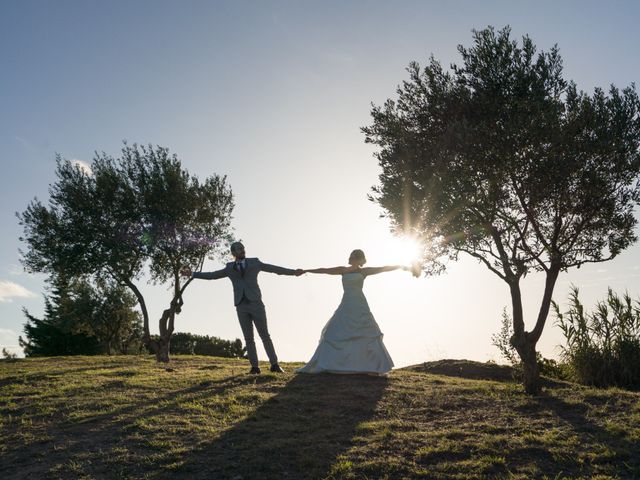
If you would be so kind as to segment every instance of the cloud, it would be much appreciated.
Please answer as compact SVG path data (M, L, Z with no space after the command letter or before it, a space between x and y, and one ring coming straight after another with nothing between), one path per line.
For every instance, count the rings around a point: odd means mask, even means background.
M7 303L12 302L13 298L33 298L38 296L24 287L20 285L13 282L4 280L0 280L0 303Z
M30 153L37 153L49 149L51 145L50 141L46 139L42 139L35 142L31 141L19 136L14 136L15 140L27 151Z
M18 333L13 330L4 328L0 328L0 353L4 347L9 353L13 353L20 357L25 357L24 352L22 348L18 343Z
M24 358L25 356L23 349L18 345L0 345L0 353L4 347L9 353L11 353L16 354L18 358Z
M326 51L321 53L321 57L325 60L330 63L334 63L342 65L347 64L353 64L354 60L353 56L343 52L335 51Z
M24 269L20 266L15 264L11 264L8 269L8 273L15 276L24 274Z
M20 143L24 148L30 151L32 151L35 149L34 148L28 141L21 137L17 136L15 136L16 141Z
M5 328L0 328L0 343L5 345L9 344L17 344L18 334L14 330Z
M83 171L88 175L92 176L92 170L89 164L81 160L77 159L73 159L70 161L72 165L79 168Z
M24 358L25 356L23 349L17 342L17 334L14 332L14 339L13 337L7 340L3 340L1 337L1 331L0 334L0 356L1 358L1 353L4 348L11 354L16 354L20 358ZM8 341L13 343L7 343Z

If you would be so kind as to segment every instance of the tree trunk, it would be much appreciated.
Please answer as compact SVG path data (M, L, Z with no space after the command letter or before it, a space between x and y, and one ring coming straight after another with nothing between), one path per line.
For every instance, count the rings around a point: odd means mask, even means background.
M170 349L170 338L165 339L159 338L157 344L157 348L155 352L156 356L156 361L164 363L169 363L170 361L169 353Z
M158 362L169 363L170 359L169 355L170 349L170 343L171 337L174 331L175 314L180 313L183 303L182 298L182 294L190 282L190 280L185 283L181 289L176 286L176 292L169 308L164 311L159 321L159 327L160 335L156 342L156 348L154 351ZM177 273L176 274L176 282L178 282Z
M539 394L541 390L540 374L537 360L537 356L535 347L535 343L527 341L523 349L518 351L522 360L523 372L523 383L526 394Z
M170 363L170 342L171 336L174 330L174 323L175 315L180 312L183 304L182 295L192 279L187 280L181 288L179 286L179 265L174 265L174 274L175 282L174 286L175 292L169 308L164 311L159 321L159 329L160 335L155 339L151 337L149 330L149 317L144 298L138 288L132 283L130 279L123 279L123 281L134 293L139 303L143 316L143 334L142 341L156 356L157 362Z
M514 332L510 342L515 348L521 358L523 370L523 385L526 392L530 394L538 394L541 390L540 374L536 351L536 346L544 327L549 310L554 287L560 271L560 265L553 261L546 275L545 288L539 311L534 329L530 332L525 332L519 277L509 282L512 301L513 322Z
M512 304L513 327L514 333L511 339L511 343L518 353L520 357L523 369L523 385L526 393L531 394L536 394L540 393L541 388L537 358L535 347L537 342L530 339L530 334L525 331L521 293L519 285L519 277L509 282Z

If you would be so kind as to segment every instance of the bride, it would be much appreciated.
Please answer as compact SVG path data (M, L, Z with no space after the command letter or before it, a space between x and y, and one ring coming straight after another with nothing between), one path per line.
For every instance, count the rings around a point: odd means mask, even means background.
M296 370L300 373L318 373L322 372L341 373L361 373L379 375L385 375L393 368L393 362L382 341L383 335L370 310L362 289L364 280L367 276L400 269L411 271L418 277L417 272L409 267L401 265L363 268L366 260L363 250L356 249L350 254L348 267L321 268L306 270L304 272L334 275L341 275L344 292L340 305L323 329L319 343L313 356L305 366Z

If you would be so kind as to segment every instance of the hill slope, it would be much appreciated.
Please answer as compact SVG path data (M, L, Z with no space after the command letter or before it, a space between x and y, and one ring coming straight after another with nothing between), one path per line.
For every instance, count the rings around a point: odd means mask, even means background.
M62 357L0 362L0 478L141 478L202 479L435 478L592 478L640 478L640 394L614 390L602 391L561 383L551 384L540 397L527 397L497 369L494 378L490 367L462 361L443 361L395 371L387 378L329 375L264 374L258 377L246 375L246 361L203 357L176 357L167 369L148 357ZM501 381L462 378L464 371L477 372ZM458 372L456 377L431 373L435 368L439 373ZM298 365L284 365L290 371Z

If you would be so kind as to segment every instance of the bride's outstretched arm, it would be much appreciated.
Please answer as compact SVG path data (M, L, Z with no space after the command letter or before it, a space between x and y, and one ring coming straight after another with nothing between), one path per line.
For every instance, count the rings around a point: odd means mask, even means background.
M304 272L307 273L330 274L331 275L340 275L346 273L348 273L349 269L348 267L340 266L339 267L323 268L309 269L305 269Z
M402 265L390 265L392 266L372 267L366 267L361 269L361 272L365 275L373 275L381 273L386 272L392 271L400 269L409 271L410 267Z

